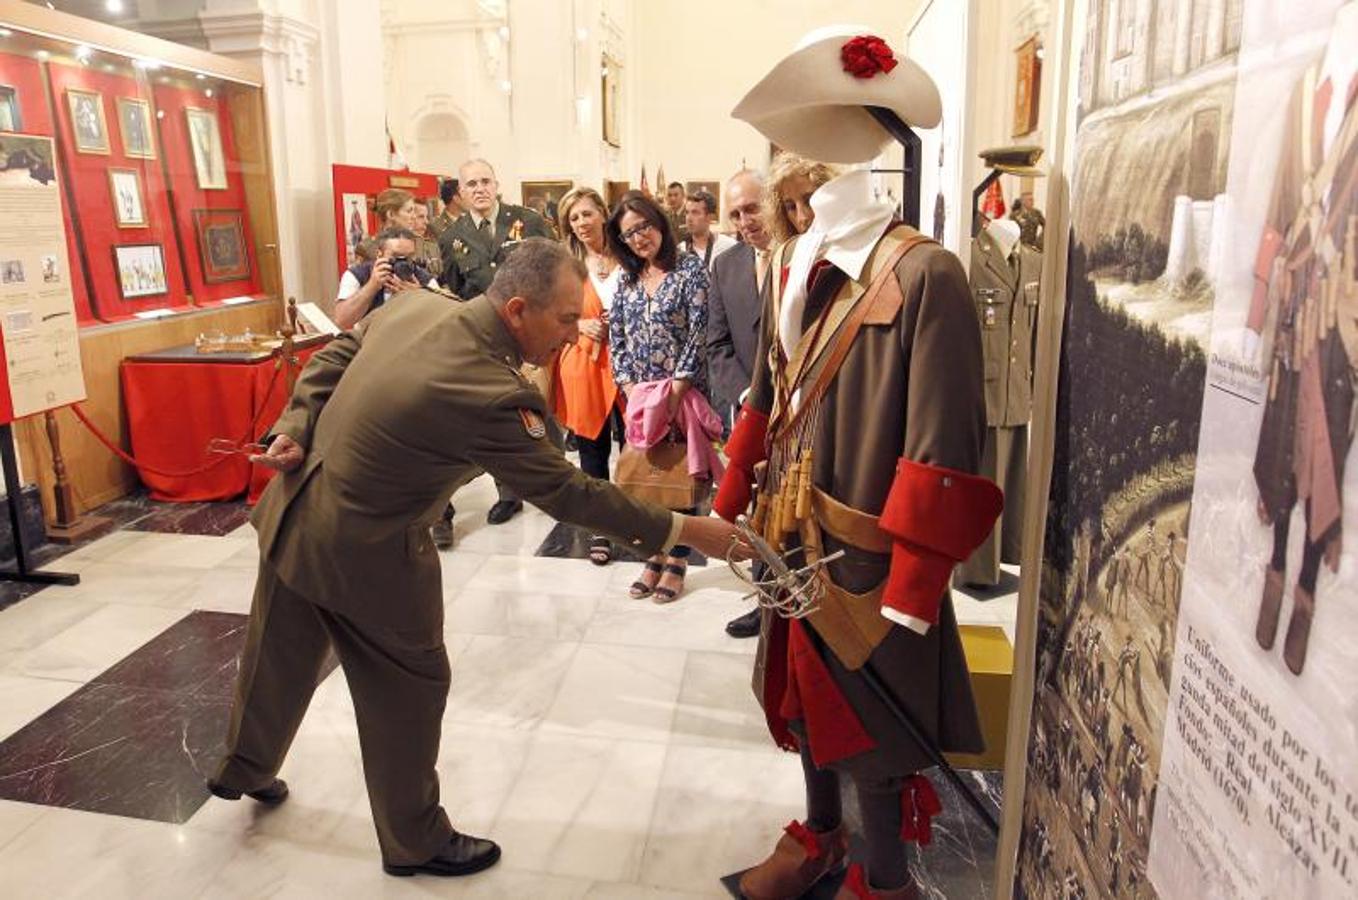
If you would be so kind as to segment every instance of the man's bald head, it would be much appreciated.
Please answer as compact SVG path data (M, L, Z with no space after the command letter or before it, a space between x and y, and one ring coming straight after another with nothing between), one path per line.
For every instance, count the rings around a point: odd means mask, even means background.
M484 217L493 209L498 197L498 182L493 168L489 162L480 158L474 158L463 163L459 170L459 191L467 207Z
M763 201L764 181L761 175L753 170L743 169L728 179L725 189L727 214L744 241L759 250L767 250L771 240L771 236L764 223Z

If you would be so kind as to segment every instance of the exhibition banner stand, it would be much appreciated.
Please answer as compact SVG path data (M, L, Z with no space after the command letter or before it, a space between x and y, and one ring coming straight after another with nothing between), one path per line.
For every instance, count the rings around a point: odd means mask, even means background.
M31 570L21 528L22 493L11 424L16 418L42 413L83 400L86 396L81 364L74 300L66 264L68 257L52 137L14 135L5 137L9 168L0 173L0 214L9 225L0 239L0 355L5 367L0 386L0 455L16 557L15 571L0 571L0 580L37 584L77 584L79 575Z

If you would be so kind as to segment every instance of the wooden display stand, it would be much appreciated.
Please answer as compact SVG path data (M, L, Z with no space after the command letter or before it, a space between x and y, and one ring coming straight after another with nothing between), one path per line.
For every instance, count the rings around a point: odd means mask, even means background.
M52 454L53 470L55 476L54 493L55 518L46 528L48 538L57 543L68 544L83 540L91 540L113 529L113 522L110 518L94 515L82 515L78 513L60 442L59 427L53 411L49 410L43 414L48 440Z

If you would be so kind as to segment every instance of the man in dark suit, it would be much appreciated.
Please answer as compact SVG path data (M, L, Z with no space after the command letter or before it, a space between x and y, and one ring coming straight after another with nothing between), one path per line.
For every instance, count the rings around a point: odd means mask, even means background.
M459 168L459 195L467 211L441 233L439 243L443 261L443 285L465 300L484 294L493 280L498 268L523 239L534 237L554 237L553 233L541 216L526 207L500 202L498 181L492 166L485 159L471 159ZM491 524L503 524L523 509L523 503L504 483L497 482L498 499L488 512L487 521ZM440 544L452 545L452 509L451 505L435 531Z
M729 424L750 386L757 348L761 316L761 293L770 251L771 235L764 225L762 207L763 181L755 171L741 170L728 181L725 191L728 214L743 242L714 258L708 297L707 357L714 404ZM753 637L759 632L759 607L729 622L725 629L732 637Z
M277 776L332 648L342 665L357 718L364 772L384 869L389 875L468 875L495 864L501 852L493 842L456 832L441 805L436 766L451 671L444 644L440 560L428 533L448 495L485 470L502 478L550 515L608 534L645 556L683 542L711 556L749 557L750 551L733 527L715 518L683 516L631 498L609 483L587 477L546 439L544 396L520 374L521 363L542 364L578 334L585 269L561 244L535 239L508 263L487 294L459 304L420 288L368 317L313 356L273 431L269 451L250 460L283 471L267 488L251 519L259 534L259 571L227 741L228 752L208 784L217 797L275 805L287 799L288 787Z

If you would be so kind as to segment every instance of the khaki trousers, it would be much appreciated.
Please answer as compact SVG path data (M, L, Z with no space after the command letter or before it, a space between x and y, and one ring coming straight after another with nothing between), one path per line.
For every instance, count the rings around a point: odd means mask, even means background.
M242 792L266 787L276 777L309 704L330 648L334 648L347 680L356 715L366 784L383 861L397 866L427 862L449 842L454 832L439 800L439 785L435 766L451 673L441 631L416 633L357 622L311 602L282 583L268 562L261 561L240 669L227 743L228 749L214 780Z
M1023 512L1025 503L1025 485L1027 462L1028 428L1027 424L1014 427L988 427L982 462L978 474L997 483L1004 492L1004 511L985 542L955 571L954 584L994 586L1000 581L1000 562L1015 564L1021 561Z

